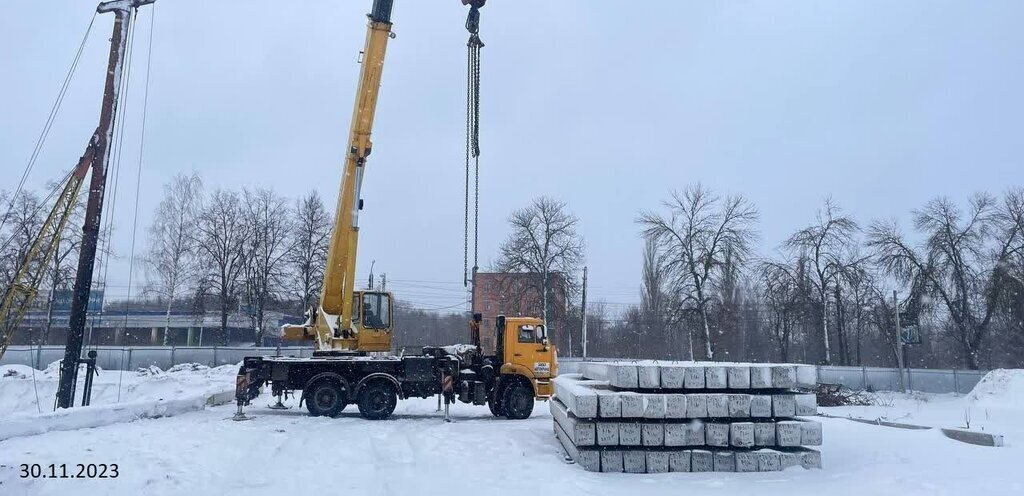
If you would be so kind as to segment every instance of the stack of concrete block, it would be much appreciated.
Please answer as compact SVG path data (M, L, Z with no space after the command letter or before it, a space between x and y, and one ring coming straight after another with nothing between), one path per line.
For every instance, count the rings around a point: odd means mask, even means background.
M821 423L801 418L817 414L816 396L809 389L817 385L816 367L804 365L679 362L582 362L579 374L563 375L554 380L555 396L550 403L555 434L569 456L585 469L592 471L638 473L720 471L734 472L777 471L798 465L807 468L821 468L820 452L808 447L822 445Z

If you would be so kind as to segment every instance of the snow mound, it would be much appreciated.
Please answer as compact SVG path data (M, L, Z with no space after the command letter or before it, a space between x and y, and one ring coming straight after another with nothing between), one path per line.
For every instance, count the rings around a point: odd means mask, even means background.
M968 400L974 404L982 404L986 406L1003 406L1013 408L1024 407L1024 369L996 369L987 373L968 395Z

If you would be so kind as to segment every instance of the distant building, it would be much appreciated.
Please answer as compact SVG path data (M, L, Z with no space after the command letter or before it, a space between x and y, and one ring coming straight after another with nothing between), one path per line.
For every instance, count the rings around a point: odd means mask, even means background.
M543 317L542 273L483 273L477 272L473 286L473 312L482 314L483 318L481 326L481 346L485 352L494 352L497 344L495 325L497 315ZM549 310L565 309L567 302L564 276L559 273L550 273ZM558 316L548 315L553 319Z

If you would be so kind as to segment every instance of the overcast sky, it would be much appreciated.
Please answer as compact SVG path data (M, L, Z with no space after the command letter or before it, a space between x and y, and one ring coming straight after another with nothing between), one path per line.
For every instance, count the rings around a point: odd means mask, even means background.
M810 223L827 195L863 222L895 216L906 224L911 209L940 194L962 200L978 189L996 192L1024 183L1022 137L1024 114L1024 1L730 1L492 0L483 10L481 259L486 267L505 234L507 214L540 194L564 200L578 217L586 241L592 299L605 299L617 309L638 299L641 242L635 220L640 209L656 209L671 191L700 180L718 193L745 193L761 210L761 251L770 252L791 232ZM146 144L142 160L139 252L163 183L179 172L198 171L208 189L267 187L293 197L317 189L331 208L336 198L370 0L243 1L157 0ZM465 54L464 7L456 0L395 0L395 38L389 46L374 135L375 144L364 185L359 261L361 279L374 259L399 297L426 308L458 306L461 301ZM93 12L94 2L79 0L5 0L0 23L0 189L13 190ZM112 14L97 16L76 76L28 186L39 189L76 162L97 122ZM115 207L113 247L123 258L111 265L108 282L112 296L126 291L146 49L153 6L140 12L121 173Z

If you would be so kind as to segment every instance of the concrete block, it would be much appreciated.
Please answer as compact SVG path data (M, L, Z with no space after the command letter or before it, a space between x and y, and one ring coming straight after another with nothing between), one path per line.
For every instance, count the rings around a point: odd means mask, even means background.
M801 421L781 421L776 423L776 445L786 447L800 446L802 435Z
M633 422L618 422L619 430L619 445L624 446L637 446L641 445L642 438L641 433L641 424Z
M755 452L757 457L758 472L773 472L782 470L780 453L770 450L760 450Z
M590 446L596 444L595 424L591 422L580 420L571 415L568 411L566 406L557 398L553 398L549 403L552 416L555 422L559 424L566 433L571 442L578 446Z
M965 443L981 446L994 447L1001 447L1005 444L1003 435L958 429L946 428L942 428L941 432L948 438Z
M660 370L660 366L649 364L637 365L638 379L638 384L639 388L656 389L661 388Z
M660 375L661 377L661 387L668 389L682 389L684 386L685 377L687 368L681 365L667 364L669 365L661 365Z
M707 413L708 417L717 418L725 418L729 417L729 399L727 394L707 394Z
M798 416L812 416L818 413L817 409L816 394L794 394L795 404L795 414Z
M600 457L601 467L601 472L623 472L623 460L622 451L612 450L601 451Z
M671 424L664 424L664 446L685 446L689 444L689 433L690 427L688 424L676 423Z
M642 446L663 446L665 438L664 425L662 424L645 423L641 425Z
M749 422L735 422L730 424L729 444L732 446L746 448L754 446L754 424Z
M729 444L729 434L730 426L726 423L706 423L704 427L705 431L705 442L707 446L722 447L727 447Z
M597 417L598 396L593 388L585 386L586 382L581 382L579 374L561 375L553 380L555 396L567 407L568 411L574 414L578 418L588 419Z
M621 413L623 418L642 418L644 415L644 397L642 394L631 392L622 392L617 394L619 394L621 405Z
M687 445L694 446L705 446L705 422L699 421L693 421L688 424L689 434Z
M818 469L822 468L822 464L821 455L819 451L811 449L807 449L797 453L799 457L801 466L806 469Z
M604 389L596 389L598 400L598 416L602 418L619 418L622 416L621 411L621 394L617 392Z
M777 388L792 388L796 386L796 367L791 365L771 365L772 379L772 387Z
M736 472L736 462L734 453L729 451L716 451L713 455L713 467L715 472Z
M816 387L818 381L817 372L817 368L813 365L796 365L796 387L805 388L812 388Z
M707 402L707 394L687 394L687 412L686 416L689 418L704 418L708 417Z
M768 395L751 395L750 417L760 417L764 418L772 416L772 398Z
M772 405L772 412L774 417L779 418L786 418L796 416L796 405L794 395L784 394L782 395L771 395Z
M691 451L687 450L685 451L677 451L669 452L669 472L691 472Z
M646 455L644 451L630 450L623 452L623 468L625 473L646 473Z
M800 444L804 446L820 446L822 443L822 427L821 423L814 421L804 421L800 423L801 431L801 439Z
M708 389L726 389L728 385L726 367L722 366L710 366L705 368L705 387Z
M687 418L687 396L683 394L666 394L665 397L666 404L665 411L665 418Z
M735 458L736 472L757 472L759 467L757 454L755 452L743 451L737 451L734 455Z
M600 471L600 456L598 451L594 450L581 450L574 445L570 440L568 434L563 430L559 424L554 423L555 434L557 439L559 440L565 451L575 462L587 471Z
M728 388L733 389L750 389L750 368L746 366L732 366L727 369L727 376Z
M779 452L780 460L781 470L784 470L788 468L801 465L799 453L789 452Z
M618 423L612 422L600 422L596 424L596 443L600 446L615 446L619 445L619 431L620 431Z
M644 408L643 417L646 418L658 419L665 418L666 414L666 395L662 394L643 394Z
M712 451L702 450L691 450L691 472L710 472L714 470L714 457Z
M664 473L669 471L670 467L669 453L664 451L648 451L646 454L646 473Z
M754 442L755 446L774 446L776 443L776 430L774 422L762 422L754 424ZM600 434L600 423L598 426Z
M686 367L686 371L684 379L684 388L689 389L705 389L705 375L703 367L695 366Z
M628 389L634 389L639 387L637 365L629 363L613 362L585 362L580 365L580 369L584 378L602 381L606 381L613 387Z
M751 366L749 370L750 374L750 387L753 389L765 389L772 388L772 371L770 366Z
M728 394L729 409L729 417L740 418L750 417L751 395L745 394Z

